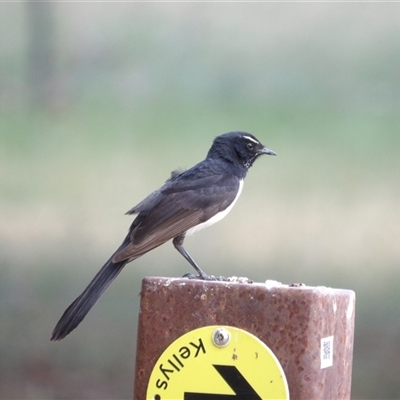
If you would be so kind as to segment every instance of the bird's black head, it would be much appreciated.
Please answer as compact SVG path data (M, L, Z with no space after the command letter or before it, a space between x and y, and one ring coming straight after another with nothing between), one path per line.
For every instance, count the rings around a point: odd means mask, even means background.
M238 168L243 171L244 175L258 157L262 155L276 155L276 153L262 145L261 142L250 133L243 132L237 131L239 132L230 132L216 137L208 153L207 158L221 158L234 164Z

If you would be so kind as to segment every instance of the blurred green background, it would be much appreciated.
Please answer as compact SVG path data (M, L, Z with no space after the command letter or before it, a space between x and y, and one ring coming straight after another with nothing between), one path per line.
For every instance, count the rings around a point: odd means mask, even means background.
M400 268L400 160L400 3L1 3L0 9L0 382L1 399L132 399L136 329L141 279L146 275L180 276L192 269L168 243L127 267L77 330L60 343L50 343L50 334L61 313L82 290L122 240L132 219L122 214L163 183L172 169L189 167L203 159L215 135L234 130L250 131L279 156L258 161L246 179L245 189L233 212L221 223L185 242L188 250L205 270L216 275L244 275L261 282L267 279L353 289L357 297L352 399L400 399Z

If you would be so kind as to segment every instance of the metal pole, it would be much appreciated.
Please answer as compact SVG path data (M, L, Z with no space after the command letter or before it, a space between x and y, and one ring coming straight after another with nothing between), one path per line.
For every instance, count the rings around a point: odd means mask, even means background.
M182 336L202 327L215 326L238 328L257 338L269 348L278 360L286 377L291 399L350 399L354 332L355 296L353 291L323 287L291 286L269 283L241 283L148 277L143 280L142 285L138 333L134 396L134 400L145 400L150 377L162 353ZM188 340L188 346L182 346L157 367L166 380L158 380L159 391L151 400L175 400L163 394L166 385L182 376L185 369L189 374L189 361L202 358L209 348L205 339ZM240 370L225 370L234 367L237 357L234 353L229 366L213 365L217 376L232 388L232 393L237 393L232 381L241 376ZM204 394L193 395L189 387L185 388L185 399L220 398L209 395L213 388L207 388L207 379L204 380ZM199 367L192 372L200 379L206 373ZM244 377L244 385L251 386L252 376ZM236 398L266 398L255 394ZM268 380L268 370L265 375Z

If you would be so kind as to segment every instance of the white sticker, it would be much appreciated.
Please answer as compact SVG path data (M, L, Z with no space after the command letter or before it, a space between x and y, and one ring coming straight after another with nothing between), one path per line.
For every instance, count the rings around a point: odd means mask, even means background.
M321 341L320 359L321 361L321 369L329 367L333 365L333 336L328 336L330 337L322 338Z

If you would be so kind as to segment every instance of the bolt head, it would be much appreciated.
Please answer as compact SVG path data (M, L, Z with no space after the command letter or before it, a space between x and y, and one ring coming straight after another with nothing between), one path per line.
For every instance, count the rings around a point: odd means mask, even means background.
M212 336L212 340L215 346L219 347L223 347L227 346L230 341L230 334L226 329L222 328L218 328L213 332Z

